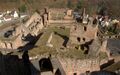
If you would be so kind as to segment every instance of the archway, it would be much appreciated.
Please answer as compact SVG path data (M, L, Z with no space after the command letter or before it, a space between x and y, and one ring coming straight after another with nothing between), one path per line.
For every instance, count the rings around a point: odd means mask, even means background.
M41 72L49 71L53 71L53 67L51 62L49 58L42 58L39 62L39 64Z

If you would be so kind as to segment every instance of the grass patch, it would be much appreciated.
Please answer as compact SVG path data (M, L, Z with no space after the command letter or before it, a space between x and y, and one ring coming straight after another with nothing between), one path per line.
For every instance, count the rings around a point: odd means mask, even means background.
M49 37L52 32L56 32L62 35L69 37L69 33L70 29L69 28L63 29L55 27L50 27L52 28L49 28L44 31L42 32L44 32L42 36L38 41L36 44L37 46L44 45L45 45ZM56 37L56 36L55 35L55 37ZM57 43L56 42L56 44L57 44Z
M62 35L69 37L69 28L63 29L55 27L51 27L47 29L43 31L42 30L43 34L40 38L35 45L36 46L38 47L32 49L32 50L29 51L30 56L32 56L40 54L40 55L45 53L56 54L56 48L60 48L61 47L63 42L64 42L64 39L59 36L54 34L53 37L52 41L50 42L52 43L54 47L52 48L46 46L47 41L49 37L52 32L56 32Z
M70 37L69 36L70 29L68 28L63 29L58 27L51 27L51 28L47 30L49 31L56 32L62 35Z
M54 47L57 48L61 47L64 41L64 39L59 36L54 34L53 37L52 42L51 40L51 45L52 43Z
M48 47L45 45L49 37L52 32L56 32L60 34L61 35L63 35L69 37L69 33L70 29L68 28L64 28L66 29L56 27L52 27L50 28L45 30L43 36L44 37L41 37L37 44L38 47L35 48L29 51L29 55L32 56L38 55L42 55L46 53L54 55L58 55L62 57L62 56L65 57L72 58L81 59L85 59L86 58L86 54L85 56L84 51L75 49L70 49L68 50L65 48L66 51L65 52L60 49L64 41L64 39L60 36L56 34L53 35L53 40L52 38L51 45L52 43L54 47L52 48ZM43 44L44 42L44 46ZM57 52L58 51L60 52Z
M52 48L45 46L40 46L38 47L33 49L29 51L29 55L31 56L42 55L46 53L52 54L56 54L56 52L54 48Z
M60 55L66 57L71 58L82 59L86 59L86 56L82 50L72 49L71 49L66 52L65 53L61 52Z
M51 19L55 20L59 20L64 19L65 14L63 13L55 14L57 13L51 13L51 17L52 15Z

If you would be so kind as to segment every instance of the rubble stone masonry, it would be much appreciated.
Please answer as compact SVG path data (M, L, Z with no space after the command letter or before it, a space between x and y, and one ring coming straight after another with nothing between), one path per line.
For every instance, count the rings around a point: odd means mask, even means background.
M89 72L95 71L99 71L100 69L100 65L102 65L102 64L107 62L107 60L106 59L100 60L96 58L97 59L81 59L67 58L59 58L61 57L58 58L63 68L66 73L66 75L73 75L75 73L78 75L79 75L86 72L87 71L91 71Z

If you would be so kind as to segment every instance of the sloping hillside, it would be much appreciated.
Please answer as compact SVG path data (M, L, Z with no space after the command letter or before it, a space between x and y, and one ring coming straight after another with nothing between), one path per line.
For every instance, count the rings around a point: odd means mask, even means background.
M120 3L120 0L0 0L0 10L11 9L16 9L14 8L18 9L18 8L22 6L20 5L24 5L26 6L28 10L33 10L40 9L45 7L56 8L64 8L69 7L74 9L78 7L81 8L86 8L88 13L93 14L97 12L99 10L103 8L105 10L107 10L107 14L112 15L112 17L116 17L116 18L120 17L119 12L120 14L120 5L119 7Z

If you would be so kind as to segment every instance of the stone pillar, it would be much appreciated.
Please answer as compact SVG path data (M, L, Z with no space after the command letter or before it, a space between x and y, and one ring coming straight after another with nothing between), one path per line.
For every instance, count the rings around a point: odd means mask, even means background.
M98 38L98 25L96 25L95 30L95 34L94 38Z
M88 15L86 15L85 9L84 7L83 14L83 18L82 22L83 24L87 24L88 22Z
M67 10L66 15L64 17L65 20L72 20L73 19L73 15L72 14L73 10L69 9L71 10Z
M45 14L43 16L44 21L44 25L47 26L48 24L48 16L49 15Z
M67 10L66 16L67 15L68 16L72 16L72 10Z
M94 21L93 17L89 17L89 21L88 25L93 25L93 19Z
M51 33L50 37L48 39L46 46L53 47L53 44L52 46L51 41L53 37L53 33Z
M51 18L50 11L48 11L48 24Z
M43 17L44 21L44 25L47 26L49 22L50 18L50 13L47 7L46 9L45 7Z

